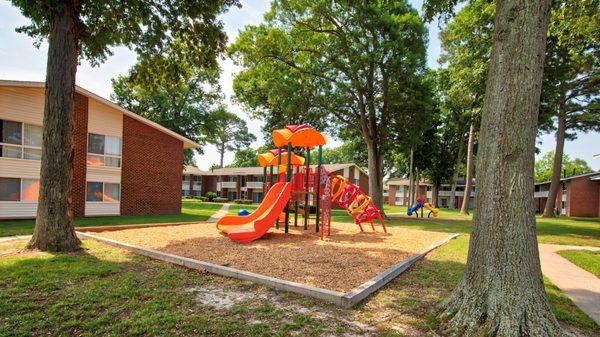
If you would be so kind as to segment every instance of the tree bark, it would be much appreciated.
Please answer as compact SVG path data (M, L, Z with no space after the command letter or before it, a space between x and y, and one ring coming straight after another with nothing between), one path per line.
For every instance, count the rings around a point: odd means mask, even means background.
M219 149L220 159L220 167L223 168L224 162L225 145L224 142L220 145Z
M470 200L472 183L473 160L474 134L475 133L474 128L474 123L471 122L469 132L469 136L467 154L466 180L465 189L461 207L460 214L467 215L468 213L468 204Z
M381 211L382 217L386 217L383 207L383 156L379 152L377 145L372 140L367 140L368 169L369 173L369 196L378 209Z
M452 182L451 187L451 195L448 206L449 209L454 209L455 207L456 192L456 188L458 177L460 172L460 168L462 164L464 148L464 143L465 139L464 134L461 130L459 141L459 145L457 157L453 174Z
M27 247L48 251L66 252L79 250L81 244L75 233L73 225L73 216L71 208L71 193L74 149L72 136L73 130L75 82L78 57L78 17L74 3L67 2L53 11L50 21L50 27L43 126L43 134L39 199L35 230Z
M555 209L556 199L560 190L561 184L560 180L562 168L562 161L564 148L566 127L566 121L564 115L559 114L558 121L558 128L556 134L556 144L551 183L550 188L542 217L556 217Z
M416 166L415 171L414 188L413 188L415 192L413 194L413 199L411 202L411 204L415 204L417 199L421 196L419 195L420 179L420 174L418 166L417 168Z
M534 1L507 0L496 2L496 9L494 38L482 117L477 167L478 177L478 192L472 225L467 264L460 281L450 296L443 304L446 335L475 336L565 336L549 306L542 281L533 205L534 161L535 144L550 4L550 0Z

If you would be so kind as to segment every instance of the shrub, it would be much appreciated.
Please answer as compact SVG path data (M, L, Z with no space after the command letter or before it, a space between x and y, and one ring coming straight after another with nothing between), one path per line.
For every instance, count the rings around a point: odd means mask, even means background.
M185 199L194 199L194 196L192 195L189 195L185 196Z
M233 201L235 202L233 203L240 204L252 204L252 200L248 199L237 199Z
M199 199L204 202L208 201L209 199L207 197L203 196L198 196L197 199Z
M219 203L225 203L229 201L227 198L223 198L219 197L218 198L214 198L213 201Z
M205 196L206 197L208 201L213 201L216 197L217 199L217 194L214 192L210 192L210 191L206 193Z

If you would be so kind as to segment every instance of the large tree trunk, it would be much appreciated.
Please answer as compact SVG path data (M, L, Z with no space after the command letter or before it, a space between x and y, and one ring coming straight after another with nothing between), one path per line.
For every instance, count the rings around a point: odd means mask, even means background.
M454 169L453 176L451 184L451 196L449 200L448 209L454 209L455 207L456 191L456 187L461 165L463 160L464 144L465 139L464 134L461 130L458 147L458 152L456 161Z
M461 207L460 214L467 215L468 213L468 206L470 199L471 195L472 179L473 163L473 159L474 135L474 123L471 122L469 132L468 146L467 153L466 181L464 194Z
M51 16L50 27L43 127L43 140L40 179L40 188L36 224L32 238L27 247L48 251L74 251L80 249L80 242L75 233L73 225L73 217L71 209L71 186L74 153L72 137L73 130L75 82L78 52L78 31L76 10L71 2L58 8Z
M507 0L497 2L493 46L482 117L477 167L478 177L478 194L476 199L467 264L461 279L451 295L444 303L447 335L476 336L565 336L549 306L542 282L533 205L534 152L550 4L550 0L534 1Z
M383 207L383 156L379 152L377 145L373 141L367 140L368 169L369 173L369 194L373 202L379 209L381 211L382 217L386 218Z
M561 114L559 114L558 121L558 128L556 134L556 144L551 183L550 188L542 217L556 217L555 209L556 199L561 188L561 182L560 180L562 168L562 162L565 140L566 124L565 117Z

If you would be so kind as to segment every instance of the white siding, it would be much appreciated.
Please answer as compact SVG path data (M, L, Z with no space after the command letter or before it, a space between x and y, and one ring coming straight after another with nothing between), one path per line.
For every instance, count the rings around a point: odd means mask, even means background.
M97 101L91 98L90 97L88 104L88 133L94 133L104 135L122 137L123 133L123 113Z
M349 168L344 168L343 171L343 177L348 178L352 178L350 177L349 176Z
M44 90L39 88L0 87L0 119L4 119L38 125L42 125L43 119L44 95Z
M100 182L117 183L121 182L121 168L106 167L88 166L87 169L86 181L91 182Z
M114 202L115 203L109 202L86 202L85 207L85 216L90 216L113 215L120 215L120 203Z
M0 202L0 219L30 218L35 218L37 211L38 202Z
M39 179L40 175L41 161L37 160L11 159L13 158L0 158L0 177L11 178L24 178Z
M354 166L354 180L355 178L358 182L360 178L360 171L358 167L356 166Z

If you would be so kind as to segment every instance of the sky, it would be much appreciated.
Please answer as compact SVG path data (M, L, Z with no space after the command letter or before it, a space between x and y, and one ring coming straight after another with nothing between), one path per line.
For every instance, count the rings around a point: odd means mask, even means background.
M44 81L46 65L47 44L43 43L39 49L33 46L34 40L24 34L15 32L15 28L26 24L30 21L22 15L19 10L6 1L1 1L0 6L0 79L39 81ZM83 60L77 71L77 84L107 99L112 92L111 79L125 73L135 64L136 54L124 47L112 48L113 54L101 66L93 67ZM247 25L259 24L263 20L263 15L270 7L270 0L241 0L242 8L233 7L221 17L230 42L235 41L239 31ZM262 140L261 122L250 118L241 106L233 102L232 80L235 73L240 70L230 59L220 60L222 71L220 85L225 95L225 102L232 111L247 121L250 132L256 135L257 141L251 146L258 146ZM600 169L600 160L592 156L600 152L600 132L591 134L580 134L577 139L566 143L564 152L573 158L578 157L587 161L596 170ZM438 35L439 31L437 22L428 23L429 33L429 41L427 58L428 66L434 69L440 67L437 61L441 51ZM207 169L214 163L219 163L219 156L214 146L204 146L204 155L196 155L196 162L200 168ZM553 134L538 137L538 145L542 154L554 149L555 139ZM423 0L411 0L412 5L420 11ZM229 164L233 159L233 153L226 153L225 164ZM340 146L340 141L333 140L329 142L328 147Z

